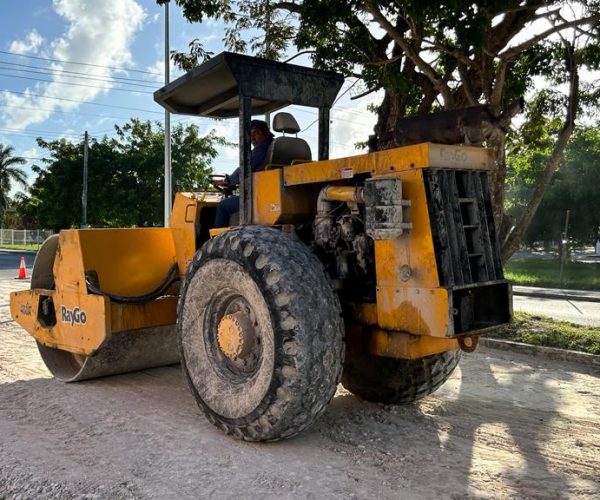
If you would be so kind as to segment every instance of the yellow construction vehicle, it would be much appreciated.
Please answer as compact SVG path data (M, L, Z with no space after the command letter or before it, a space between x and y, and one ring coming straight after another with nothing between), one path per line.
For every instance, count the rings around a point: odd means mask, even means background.
M445 382L459 362L461 351L473 351L481 334L511 320L511 293L502 271L488 185L489 172L495 160L491 149L423 143L339 159L328 159L330 108L344 80L339 74L224 52L155 93L155 100L171 112L220 118L239 117L241 182L239 225L223 229L211 228L221 193L177 193L169 228L102 229L65 230L47 240L37 254L29 290L11 294L11 316L36 339L45 364L58 379L73 381L180 362L192 393L209 421L225 432L246 440L263 441L290 437L308 426L323 412L340 382L351 392L368 400L394 404L411 402L430 394ZM310 147L295 135L300 128L288 112L274 116L273 129L284 134L273 141L266 170L251 173L248 131L252 115L275 112L292 103L319 109L318 160L312 161Z

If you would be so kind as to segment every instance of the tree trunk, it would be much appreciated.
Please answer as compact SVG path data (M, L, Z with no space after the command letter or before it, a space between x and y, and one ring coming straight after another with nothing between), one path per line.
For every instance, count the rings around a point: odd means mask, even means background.
M502 242L502 231L504 216L505 182L506 176L506 157L505 153L506 141L506 132L499 128L496 132L495 137L491 138L489 142L491 147L496 151L496 157L495 168L491 176L491 186L492 204L496 226L500 231L500 237Z
M379 139L378 149L386 149L395 146L393 133L395 126L399 119L403 117L405 110L404 102L402 97L386 89L382 103L378 111L378 117L376 125L374 127L374 131Z
M579 80L577 63L575 59L573 46L565 41L566 55L566 63L569 74L569 92L565 124L561 129L551 155L546 163L543 174L532 194L527 205L519 217L515 225L503 241L501 256L502 261L506 262L518 248L521 241L534 216L551 181L554 174L558 169L565 149L574 129L579 97Z
M531 196L527 205L503 242L501 253L501 258L503 262L507 261L517 249L539 206L555 172L557 171L563 156L564 150L572 134L575 125L567 121L561 130L550 157L547 161L545 167L542 177L536 186Z

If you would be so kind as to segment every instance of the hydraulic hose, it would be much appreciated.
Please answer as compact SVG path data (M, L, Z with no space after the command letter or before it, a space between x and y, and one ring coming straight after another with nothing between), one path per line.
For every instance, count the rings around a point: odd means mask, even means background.
M86 272L86 283L88 291L93 294L106 296L112 301L116 303L142 303L149 302L161 296L164 296L170 287L176 282L180 280L178 272L178 266L175 262L169 269L163 281L153 290L145 294L136 296L124 296L108 293L100 289L100 288L97 282L97 274L94 272Z

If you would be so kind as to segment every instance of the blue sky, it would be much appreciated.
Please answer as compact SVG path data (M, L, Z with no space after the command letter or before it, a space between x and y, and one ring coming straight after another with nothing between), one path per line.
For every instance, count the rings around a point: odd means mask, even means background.
M86 129L93 138L114 134L114 123L121 124L133 117L163 121L163 111L152 99L152 91L162 85L164 68L164 9L151 0L2 0L3 14L0 18L0 143L14 146L16 153L29 159L25 171L31 176L30 165L46 153L36 146L35 137L41 136L48 140L64 137L77 142ZM337 157L357 153L352 144L367 137L374 125L375 117L366 111L366 107L375 97L371 96L369 100L349 101L353 92L348 92L332 110L331 157ZM216 22L190 24L182 18L179 8L174 4L170 6L171 48L184 51L192 38L200 38L208 49L217 54L223 50L223 26ZM237 135L237 120L215 122L208 119L196 119L173 115L173 123L195 121L203 134L213 129L235 142ZM291 107L292 112L306 131L302 134L316 151L316 126L309 126L316 116L313 111ZM214 172L229 172L236 166L237 151L225 148L214 163ZM308 65L308 60L299 58L295 62ZM355 82L348 80L342 89L346 89ZM173 68L171 80L180 73Z

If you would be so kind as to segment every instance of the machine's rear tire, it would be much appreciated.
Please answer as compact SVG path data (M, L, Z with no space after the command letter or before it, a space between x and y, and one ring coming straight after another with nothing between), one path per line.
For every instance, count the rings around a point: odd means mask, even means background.
M226 433L249 441L271 441L293 436L311 424L323 411L334 394L341 375L344 354L343 325L338 298L332 289L320 263L306 246L278 230L256 226L246 226L231 230L207 242L197 254L188 268L179 304L178 332L183 370L193 395L210 422ZM232 350L224 340L229 327L236 331Z
M395 359L356 353L348 356L342 377L342 385L350 392L368 401L390 404L407 404L420 399L436 391L450 376L458 364L461 357L461 351L453 350L417 359Z

